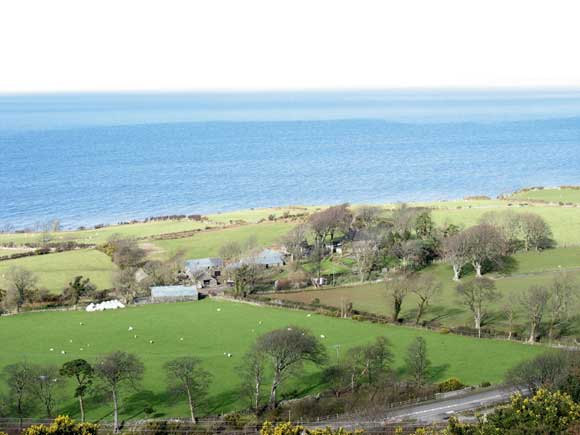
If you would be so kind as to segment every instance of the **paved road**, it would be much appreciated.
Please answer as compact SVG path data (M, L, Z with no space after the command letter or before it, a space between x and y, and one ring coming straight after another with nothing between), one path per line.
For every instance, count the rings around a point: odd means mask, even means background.
M374 427L406 421L414 421L424 424L443 422L453 415L485 407L491 407L509 401L510 396L517 390L511 388L499 388L480 392L472 392L449 398L432 401L390 410L385 412L382 416L370 420L351 416L345 416L336 420L305 425L311 427L321 427L330 426L334 428L343 427L349 429Z

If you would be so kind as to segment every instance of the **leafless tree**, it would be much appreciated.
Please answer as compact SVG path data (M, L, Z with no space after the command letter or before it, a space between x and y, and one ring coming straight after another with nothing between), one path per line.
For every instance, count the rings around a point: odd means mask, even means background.
M419 336L410 345L407 350L407 354L405 359L406 363L406 369L414 384L417 388L421 388L427 384L430 374L431 364L427 354L427 344L424 338Z
M532 213L522 213L519 217L520 226L525 250L528 251L532 249L538 250L552 246L552 233L550 228L546 221L539 215Z
M417 307L416 324L418 324L427 310L432 301L439 293L441 289L441 285L433 274L427 273L429 274L424 274L414 277L412 284L411 290L417 297Z
M523 292L520 297L520 301L521 305L525 310L529 324L530 333L528 341L530 343L535 343L537 338L546 309L550 300L550 292L548 288L540 285L534 285Z
M393 362L393 358L392 345L386 337L377 337L374 342L349 349L346 359L351 372L351 390L354 390L358 379L365 378L370 385L383 375L388 373Z
M251 398L252 407L257 414L260 409L262 398L262 388L266 375L266 365L265 354L253 347L244 357L242 364L238 368L242 382L241 386L242 394Z
M7 365L3 370L3 376L6 382L8 389L7 399L9 407L14 414L19 418L19 426L22 430L22 420L36 409L38 398L34 393L32 386L34 382L34 375L33 368L25 362Z
M463 236L466 238L468 259L475 269L476 277L482 277L482 267L486 261L498 263L506 253L505 242L500 232L491 225L481 224L467 229L463 232Z
M282 241L291 257L291 261L298 264L304 255L306 245L308 230L307 226L303 224L299 224L293 228L284 236Z
M9 304L16 307L18 313L25 302L27 293L35 290L38 279L34 273L20 266L13 266L8 270L6 278L8 285L7 299Z
M274 409L277 405L277 393L278 389L286 377L295 370L301 367L304 363L309 362L319 365L326 361L326 350L319 340L310 332L302 328L293 326L291 327L274 330L259 337L256 343L256 351L265 355L270 362L273 372L273 378L270 391L269 408Z
M492 226L498 230L512 251L516 251L521 235L520 214L516 213L511 210L506 210L504 211L489 211L483 214L479 220L480 224Z
M398 322L402 308L403 303L405 298L412 289L413 287L413 281L408 273L397 273L397 274L385 276L385 284L388 298L389 298L392 310L392 317L394 322Z
M368 206L364 205L356 208L354 217L358 227L362 230L368 230L372 228L376 223L382 212L382 208L375 206Z
M449 237L448 237L443 240L442 251L442 255L446 262L452 266L454 273L453 279L456 281L460 280L463 268L470 261L469 252L469 245L467 237L462 233L458 233Z
M53 412L57 398L58 391L64 386L60 378L58 367L49 365L47 366L33 366L33 379L32 388L35 395L39 398L45 409L47 418L53 417Z
M410 271L417 269L426 264L426 255L427 253L421 240L412 239L410 240L405 240L399 243L395 244L390 252L401 260L401 268L405 270Z
M195 415L196 406L207 394L211 376L209 372L201 367L201 362L198 358L192 357L181 357L164 363L164 368L166 372L168 385L171 392L179 394L184 394L187 396L189 411L190 409L191 422L195 424L197 421Z
M508 335L507 339L511 340L513 335L514 325L515 320L516 316L516 310L519 305L519 302L515 296L515 295L511 294L506 298L502 307L502 311L504 315L508 325Z
M120 394L123 388L128 387L136 388L143 376L144 368L142 363L136 355L118 351L104 356L94 366L96 375L103 383L105 387L111 394L111 398L113 403L114 423L114 432L119 433L119 426L118 414Z
M534 393L541 388L559 388L568 375L568 370L569 364L572 358L576 359L577 357L574 352L556 351L550 351L536 357L536 358L522 362L508 371L506 375L506 380L507 384L520 388L524 386Z
M376 241L371 239L366 240L360 240L352 242L352 252L355 260L356 268L361 283L366 280L371 272L376 260L378 252L378 245Z
M459 296L461 301L470 311L473 317L474 322L474 326L478 333L478 337L481 337L481 330L482 322L486 316L489 303L497 300L500 296L496 289L494 282L488 278L476 278L474 279L457 285L456 291Z
M555 330L563 320L567 319L572 304L579 288L578 282L574 278L573 276L564 272L562 272L555 276L550 287L550 297L547 308L548 309L549 321L548 336L551 341L554 337Z
M239 242L233 241L228 241L220 248L219 252L219 256L224 259L224 261L228 263L237 261L241 258L242 252L242 248Z
M393 232L398 235L401 239L405 240L409 238L414 228L417 217L421 212L426 210L422 208L410 207L403 203L392 211L391 215L391 219L393 227Z
M144 262L146 255L146 251L139 246L136 240L130 239L123 239L116 237L112 237L107 243L104 250L111 255L113 262L121 269L128 269L140 267Z
M352 223L353 218L350 210L348 204L341 204L343 205L333 206L319 212L312 214L309 219L308 223L314 235L316 241L320 244L324 244L328 237L332 241L336 233L340 231L346 232Z

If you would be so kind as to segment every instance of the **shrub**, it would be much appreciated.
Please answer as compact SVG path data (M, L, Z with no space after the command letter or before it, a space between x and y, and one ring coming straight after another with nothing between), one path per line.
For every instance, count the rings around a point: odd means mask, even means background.
M45 424L30 426L21 433L24 435L96 435L98 430L98 425L90 423L77 423L68 416L59 416L49 425L43 425Z
M486 388L491 386L491 383L488 381L483 381L480 385L481 388Z
M442 382L437 385L438 389L439 392L442 393L454 391L462 389L466 387L459 379L455 378L451 378L447 380Z

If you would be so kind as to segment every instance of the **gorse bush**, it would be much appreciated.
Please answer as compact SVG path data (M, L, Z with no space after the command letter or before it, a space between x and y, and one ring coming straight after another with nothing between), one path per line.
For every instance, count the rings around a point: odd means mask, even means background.
M59 416L49 425L37 425L31 426L23 431L22 435L96 435L98 431L98 425L90 423L77 423L68 416Z
M353 431L355 432L348 431L342 428L334 429L327 427L323 429L308 429L302 426L294 424L290 422L285 422L274 425L273 423L267 421L263 425L260 431L260 435L358 435L364 432L360 430Z
M441 393L449 392L459 390L466 387L459 379L455 378L451 378L438 384L438 391Z

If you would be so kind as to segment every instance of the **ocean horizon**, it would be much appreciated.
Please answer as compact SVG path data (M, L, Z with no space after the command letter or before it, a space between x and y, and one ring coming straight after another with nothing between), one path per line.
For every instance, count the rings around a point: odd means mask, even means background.
M580 184L580 90L448 90L246 93L171 93L0 95L0 227L26 228L51 219L59 219L65 228L111 223L168 214L203 214L239 209L300 204L375 203L456 199L471 195L495 196L533 185Z

